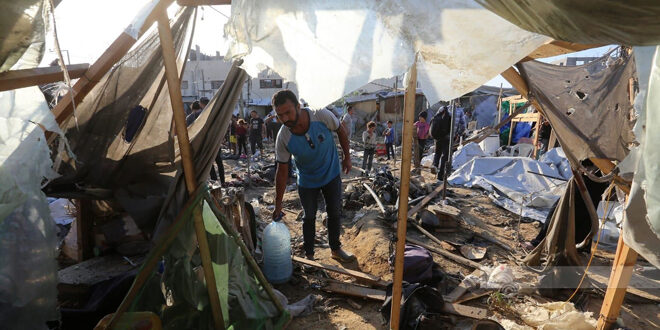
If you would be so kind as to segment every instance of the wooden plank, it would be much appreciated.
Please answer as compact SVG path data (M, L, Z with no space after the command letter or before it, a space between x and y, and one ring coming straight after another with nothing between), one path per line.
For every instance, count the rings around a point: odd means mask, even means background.
M408 213L408 201L410 182L412 150L414 113L415 108L417 72L416 66L417 62L417 55L407 74L408 79L404 99L402 149L400 187L399 192L402 197L399 202L397 226L397 237L395 253L394 271L392 293L392 300L390 316L390 325L391 329L398 330L400 323L400 311L402 295L402 288L404 260L405 241L407 225L406 224L410 213Z
M487 317L488 312L486 309L468 306L457 304L445 303L442 308L443 312L449 313L461 316L468 317L476 319L483 319Z
M554 148L555 144L556 144L557 138L555 130L551 128L551 132L547 148L546 152L549 151Z
M539 121L541 116L540 113L522 113L524 114L519 114L515 116L512 120L514 122L535 122Z
M32 86L56 82L64 80L63 72L59 66L44 67L29 69L7 71L0 73L0 91L10 90ZM86 72L89 67L89 64L85 63L83 64L75 64L66 66L68 72L71 79L79 78Z
M469 292L465 294L455 301L453 302L456 304L460 304L465 302L483 297L489 295L494 291L491 290L480 289L473 292Z
M334 281L329 281L324 285L322 286L322 290L337 293L368 299L376 300L380 301L384 301L386 297L386 293L384 290L380 290L364 287L349 283Z
M580 44L557 40L554 40L550 42L540 46L525 57L521 62L542 58L544 58L571 53L583 50L600 47L606 45L600 44Z
M410 218L412 217L426 205L430 200L434 198L442 191L443 187L442 185L437 186L432 192L422 199L422 201L416 205L407 213L407 217ZM407 195L402 195L405 196Z
M331 265L318 263L318 262L294 256L292 258L294 262L297 262L306 265L342 274L351 276L355 278L363 281L372 285L383 287L389 285L389 282L384 281L379 277L369 274L345 268L338 266Z
M94 219L94 215L91 209L91 200L87 199L77 199L76 204L77 210L75 222L76 226L78 257L77 261L83 261L93 257L93 235L92 231Z
M623 240L623 231L619 237L614 263L601 309L597 325L597 329L610 329L618 317L624 298L628 284L632 276L633 268L636 262L638 255L636 251L627 246Z
M467 292L467 286L465 282L465 280L464 280L453 290L447 295L443 297L446 302L451 302L451 303L455 302L462 296ZM480 269L476 269L469 275L479 276L482 272Z

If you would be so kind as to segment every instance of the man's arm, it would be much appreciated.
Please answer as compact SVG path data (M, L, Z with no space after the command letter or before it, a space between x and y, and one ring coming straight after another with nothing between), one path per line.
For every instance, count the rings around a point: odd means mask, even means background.
M282 205L283 195L285 191L288 178L288 168L289 164L287 163L278 162L277 167L275 180L276 192L275 204L275 208L273 212L273 218L279 216L282 211Z
M352 164L350 158L349 140L344 126L340 124L336 132L338 136L341 147L343 151L344 155L342 162L342 166L344 173L348 174L352 168Z

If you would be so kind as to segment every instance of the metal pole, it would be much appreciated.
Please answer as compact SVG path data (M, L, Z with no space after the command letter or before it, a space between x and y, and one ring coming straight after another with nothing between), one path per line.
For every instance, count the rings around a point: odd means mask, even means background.
M404 100L404 112L403 131L400 188L397 229L397 237L392 294L390 324L391 329L399 329L401 301L402 297L402 287L406 231L408 206L408 202L411 168L413 127L416 92L416 82L417 74L416 67L417 57L408 72L408 80Z

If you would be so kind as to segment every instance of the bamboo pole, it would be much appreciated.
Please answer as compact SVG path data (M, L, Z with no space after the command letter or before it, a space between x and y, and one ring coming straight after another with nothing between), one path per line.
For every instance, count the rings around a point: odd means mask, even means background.
M158 17L158 29L167 80L168 89L170 96L180 152L182 165L187 189L190 195L196 190L197 183L192 156L192 150L188 135L178 73L177 69L175 51L172 35L166 10L163 9ZM216 329L224 329L225 327L222 313L207 239L200 208L196 207L193 211L193 217L196 235L198 243L212 312Z
M415 104L417 71L416 69L417 57L408 72L408 78L404 100L402 149L400 187L400 198L398 211L397 236L392 295L392 299L390 319L390 329L399 329L402 292L405 240L406 234L409 188L410 180L412 149L413 127Z

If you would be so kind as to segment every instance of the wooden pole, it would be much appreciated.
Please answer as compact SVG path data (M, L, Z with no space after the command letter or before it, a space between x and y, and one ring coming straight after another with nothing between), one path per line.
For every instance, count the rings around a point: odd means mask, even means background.
M177 70L175 50L172 35L166 10L162 9L157 19L158 23L158 29L166 75L168 89L170 96L180 152L182 165L187 189L191 196L196 189L197 183L192 156L192 150L188 135L179 78ZM216 329L225 329L222 313L207 239L200 208L196 207L193 211L193 217L196 235L198 243L212 312Z
M445 200L446 198L447 178L449 170L452 168L451 161L452 150L453 144L454 135L455 113L456 115L455 109L456 105L453 99L450 104L451 109L452 113L450 123L450 131L448 149L447 151L448 153L447 161L446 161L444 169L442 169L443 175L443 179L442 177L443 182L442 199Z
M394 275L390 321L390 329L399 329L403 274L405 242L406 234L409 188L410 180L412 149L413 127L416 92L416 84L417 72L416 67L417 57L408 72L408 80L404 100L403 129L400 186L400 193L398 214L396 251L395 256Z
M496 108L498 113L497 114L497 123L501 122L501 107L503 88L503 84L501 83L498 97L497 102Z

